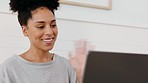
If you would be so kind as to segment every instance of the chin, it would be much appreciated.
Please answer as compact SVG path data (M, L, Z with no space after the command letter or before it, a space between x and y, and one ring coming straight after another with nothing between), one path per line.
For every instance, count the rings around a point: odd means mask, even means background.
M51 48L45 48L44 51L49 51L53 49L53 47L49 47Z

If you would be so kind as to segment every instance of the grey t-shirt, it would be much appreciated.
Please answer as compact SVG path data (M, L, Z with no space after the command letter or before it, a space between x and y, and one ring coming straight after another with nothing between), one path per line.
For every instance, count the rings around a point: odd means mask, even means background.
M76 74L74 70L69 63L68 60L62 57L55 54L54 55L53 60L50 62L40 63L30 62L24 59L18 55L14 55L14 56L8 59L3 63L1 64L0 69L0 83L77 83L77 81Z

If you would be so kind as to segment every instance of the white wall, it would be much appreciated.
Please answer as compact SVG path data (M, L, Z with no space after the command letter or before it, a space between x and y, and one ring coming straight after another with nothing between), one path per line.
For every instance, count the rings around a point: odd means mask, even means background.
M55 47L52 51L65 57L68 57L69 53L74 51L76 41L84 39L88 41L88 43L95 46L95 50L112 51L124 52L143 53L147 53L148 55L148 37L147 39L148 33L148 4L147 6L148 1L146 0L113 0L113 6L112 10L105 10L88 8L80 7L65 5L61 5L61 6L57 12L56 10L57 24L58 22L59 32L58 39L56 43ZM0 63L2 62L9 57L10 57L14 54L19 54L23 52L29 48L29 40L22 35L21 28L17 21L17 16L13 14L7 14L0 10L0 21L1 25L0 36Z
M79 20L83 20L92 22L96 22L107 23L123 25L133 26L140 27L144 27L148 28L148 4L147 6L148 0L112 0L112 10L103 10L88 8L79 7L66 5L61 5L60 11L57 11L57 17L59 18L72 19Z

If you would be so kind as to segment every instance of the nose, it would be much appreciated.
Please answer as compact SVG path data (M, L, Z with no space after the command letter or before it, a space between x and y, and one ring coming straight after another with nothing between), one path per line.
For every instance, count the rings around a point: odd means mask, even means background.
M53 31L51 27L49 26L48 25L45 29L45 34L48 35L52 36L53 35Z

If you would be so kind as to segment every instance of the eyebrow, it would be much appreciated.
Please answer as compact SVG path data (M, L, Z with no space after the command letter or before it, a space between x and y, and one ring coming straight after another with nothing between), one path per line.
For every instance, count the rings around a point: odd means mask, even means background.
M36 21L38 22L34 22L37 23L45 23L45 21ZM57 20L53 20L50 22L55 22Z

